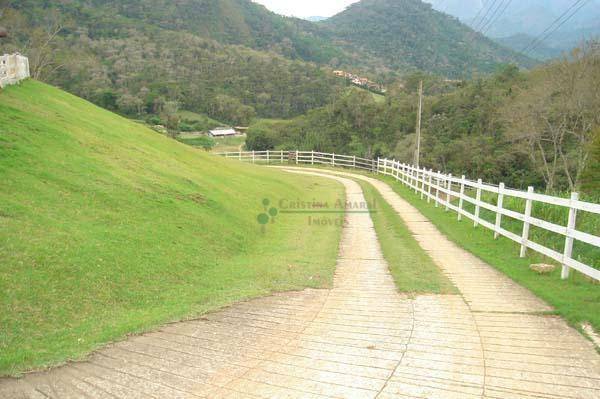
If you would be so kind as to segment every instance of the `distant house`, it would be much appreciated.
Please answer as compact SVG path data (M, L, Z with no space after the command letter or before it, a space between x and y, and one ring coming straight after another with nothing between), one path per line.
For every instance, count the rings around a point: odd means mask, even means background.
M212 137L224 137L233 136L237 135L237 133L234 129L230 128L217 128L209 131L209 135Z

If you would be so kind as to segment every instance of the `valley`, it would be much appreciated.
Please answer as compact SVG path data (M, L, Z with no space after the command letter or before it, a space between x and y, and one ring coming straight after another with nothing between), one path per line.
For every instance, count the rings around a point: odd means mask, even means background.
M0 118L0 397L212 397L216 398L395 397L541 397L577 395L592 399L600 393L597 346L590 341L600 326L598 278L600 236L600 41L594 0L573 0L568 6L586 13L564 14L563 2L375 0L358 0L334 15L302 19L280 15L251 0L5 0L0 1L0 57Z

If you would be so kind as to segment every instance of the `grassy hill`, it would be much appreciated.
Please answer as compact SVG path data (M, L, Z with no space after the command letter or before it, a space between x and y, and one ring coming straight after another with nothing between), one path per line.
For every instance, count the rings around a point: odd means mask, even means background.
M306 221L303 215L279 215L262 233L256 216L264 211L262 202L266 197L277 207L278 200L308 198L332 202L343 193L336 182L298 176L229 161L193 149L57 89L32 80L0 92L0 327L0 374L9 374L82 356L99 345L168 321L196 315L238 300L281 290L327 286L331 282L339 240L339 227L320 227L306 234Z

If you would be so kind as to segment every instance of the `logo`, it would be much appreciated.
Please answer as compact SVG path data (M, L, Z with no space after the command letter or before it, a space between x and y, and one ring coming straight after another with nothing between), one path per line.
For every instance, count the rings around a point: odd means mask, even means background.
M262 204L265 211L257 216L257 221L261 226L261 230L264 234L266 230L266 226L270 223L275 223L275 218L279 213L278 209L274 207L270 207L271 203L269 199L263 199Z

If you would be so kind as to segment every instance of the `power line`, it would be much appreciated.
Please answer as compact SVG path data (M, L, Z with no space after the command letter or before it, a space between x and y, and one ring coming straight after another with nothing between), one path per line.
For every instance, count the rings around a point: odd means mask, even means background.
M544 36L535 47L530 50L531 51L535 50L538 46L542 44L545 40L557 31L567 22L574 16L585 6L591 1L589 0L585 0L583 4L582 4L575 10L558 26L553 30Z
M487 18L487 17L492 9L494 8L498 1L499 0L493 0L490 7L489 7L485 13L481 18L479 22L473 27L474 30L479 31L480 28L483 23Z
M482 7L480 8L475 16L471 22L471 27L474 29L475 24L478 18L481 14L485 8L485 6L482 2Z
M550 24L542 33L535 38L524 48L523 48L521 52L525 52L526 51L538 41L538 39L551 30L553 26L557 23L579 4L584 0L576 0L574 4L573 4Z
M506 0L501 0L498 4L498 6L489 10L492 11L492 12L488 19L483 20L480 25L479 28L480 32L484 33L483 32L483 31L488 24L496 17L499 11L504 4Z
M540 44L561 27L568 21L582 8L590 1L588 0L576 0L574 4L569 7L565 12L554 21L539 35L529 43L526 47L521 50L521 52L527 55L537 48Z
M504 14L512 3L514 1L512 0L507 0L504 7L500 12L495 19L491 19L490 21L484 29L483 34L485 35Z

